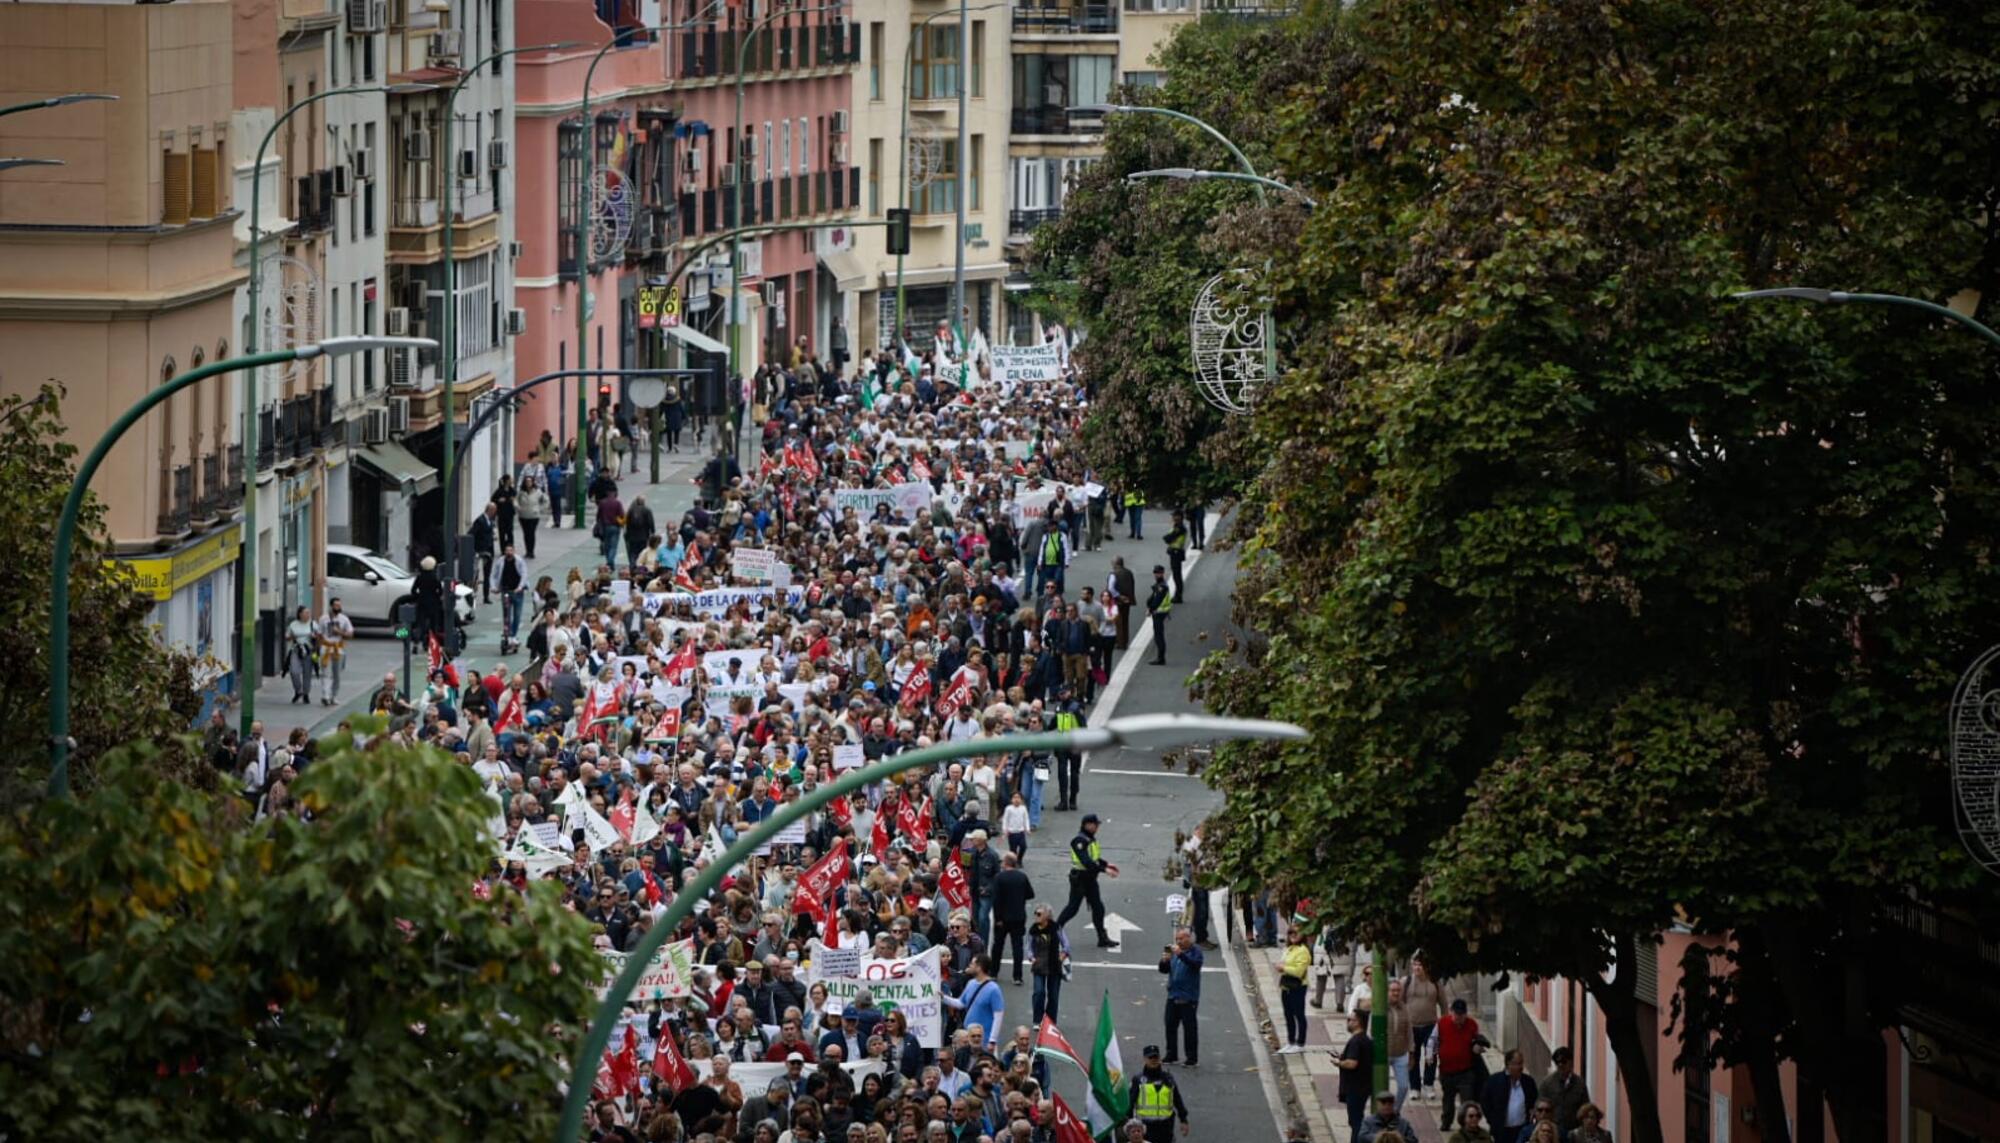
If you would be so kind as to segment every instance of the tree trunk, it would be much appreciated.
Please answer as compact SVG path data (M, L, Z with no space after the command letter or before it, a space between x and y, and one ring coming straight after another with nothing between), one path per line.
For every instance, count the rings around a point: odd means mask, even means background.
M1825 941L1803 931L1795 920L1774 920L1761 926L1771 957L1773 975L1799 1030L1794 1053L1799 1068L1826 1096L1827 1109L1842 1140L1886 1139L1887 1077L1881 1035L1873 1027L1857 975L1863 973L1865 930L1856 930L1851 908L1844 931ZM1816 945L1833 950L1820 962L1813 950Z
M1753 927L1735 933L1736 954L1732 990L1741 1028L1731 1041L1749 1071L1756 1100L1757 1126L1763 1143L1790 1143L1791 1135L1776 1049L1777 1040L1785 1022L1782 1004L1772 977L1771 962L1761 932Z
M1646 1063L1645 1037L1658 1034L1658 1028L1648 1029L1640 1027L1636 997L1636 939L1628 935L1615 938L1616 969L1611 980L1603 980L1600 973L1584 972L1580 978L1604 1015L1607 1038L1618 1062L1618 1075L1623 1081L1630 1112L1630 1138L1636 1143L1664 1143L1654 1073ZM1609 1091L1592 1094L1606 1105L1618 1097L1615 1083Z

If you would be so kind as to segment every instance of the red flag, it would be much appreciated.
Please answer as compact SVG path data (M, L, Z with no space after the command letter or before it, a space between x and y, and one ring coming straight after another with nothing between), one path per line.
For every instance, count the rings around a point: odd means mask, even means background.
M927 795L920 809L906 798L898 812L898 826L902 833L920 841L927 839L932 829L933 817L931 800Z
M972 904L972 892L963 869L955 854L947 854L939 878L939 893L954 909L969 909Z
M1060 1031L1053 1019L1045 1015L1038 1029L1033 1049L1036 1054L1051 1056L1065 1061L1087 1072L1088 1068L1083 1059Z
M698 665L699 658L694 641L690 638L665 663L663 673L669 685L679 686L688 672Z
M1072 1109L1057 1095L1051 1092L1056 1143L1092 1143L1092 1136L1086 1124L1077 1117Z
M966 664L956 671L935 704L936 710L941 717L949 718L971 701L980 677L977 670Z
M843 837L828 854L800 875L794 892L793 912L806 912L822 920L828 915L824 904L836 886L847 880L848 841Z
M900 693L899 704L903 710L911 712L919 711L930 698L933 689L927 665L920 664L919 669L913 672L903 686Z
M623 1046L612 1062L613 1074L618 1082L620 1095L635 1093L639 1085L640 1064L638 1052L638 1039L635 1027L627 1024Z
M681 711L676 708L667 708L662 711L652 729L646 736L649 741L672 740L679 737L681 726Z
M671 1092L677 1094L695 1085L698 1079L695 1071L681 1054L675 1042L672 1028L663 1024L653 1060L653 1069L656 1076Z
M850 827L852 823L852 809L848 798L844 796L835 799L831 805L829 812L833 819L843 827Z
M525 725L525 707L520 690L510 687L502 695L499 713L494 721L493 728L496 734Z
M884 808L875 813L871 836L871 849L878 861L887 861L892 838L888 826L889 813Z
M625 841L630 843L635 819L634 791L628 786L621 795L617 804L612 810L609 816L611 823Z

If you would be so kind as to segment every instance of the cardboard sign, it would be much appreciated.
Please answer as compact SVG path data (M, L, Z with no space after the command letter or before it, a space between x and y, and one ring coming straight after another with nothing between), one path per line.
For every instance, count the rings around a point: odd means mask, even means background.
M833 495L836 514L844 514L847 509L852 508L859 519L865 521L872 518L878 504L887 505L892 513L896 512L897 496L893 488L835 488Z
M904 1012L910 1032L923 1047L937 1048L943 1045L943 1015L940 947L934 947L915 957L887 959L862 958L852 975L831 976L825 973L820 956L814 956L808 976L808 988L815 981L825 984L830 998L848 1005L864 987L872 993L877 1009Z
M841 744L834 747L832 753L833 765L836 771L852 769L862 766L865 761L864 747L860 744Z
M894 498L892 512L904 521L914 521L930 511L935 494L931 485L927 482L918 481L894 485L891 489Z
M552 820L548 820L529 826L536 843L544 848L552 850L569 851L571 846L569 837L563 832L559 822Z
M773 570L777 561L774 553L766 549L752 548L734 548L731 552L731 574L737 578L759 583L768 583L773 581Z
M1061 379L1064 353L1055 343L1031 346L996 346L991 349L993 379L1007 386L1027 382L1055 381Z
M685 997L692 994L694 944L692 939L665 944L654 955L633 991L623 999L627 1004ZM600 1003L607 996L630 958L626 953L608 949L599 950L606 963L606 975L595 990Z

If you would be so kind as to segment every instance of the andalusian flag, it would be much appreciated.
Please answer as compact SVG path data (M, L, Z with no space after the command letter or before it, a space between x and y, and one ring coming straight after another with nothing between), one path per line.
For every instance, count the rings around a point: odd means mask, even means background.
M878 375L871 370L864 375L860 392L860 402L863 410L872 410L879 396Z
M1099 1019L1089 1068L1090 1088L1086 1098L1086 1111L1092 1133L1101 1138L1113 1133L1129 1114L1129 1102L1125 1071L1110 1012L1107 988L1101 1001Z

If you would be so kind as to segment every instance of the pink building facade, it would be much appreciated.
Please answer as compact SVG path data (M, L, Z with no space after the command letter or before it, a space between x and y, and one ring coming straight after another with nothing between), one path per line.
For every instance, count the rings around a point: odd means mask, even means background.
M578 306L589 314L583 357L589 368L676 367L700 372L683 380L690 412L726 412L730 295L737 302L739 378L767 360L783 360L800 339L821 347L838 287L816 252L826 247L810 229L743 241L741 282L730 283L727 242L696 249L734 228L738 213L728 178L742 173L742 223L752 226L835 222L854 213L862 175L849 159L846 135L859 36L840 8L785 13L744 39L769 13L762 5L650 0L640 5L549 0L522 0L515 8L519 43L580 42L590 47L521 55L517 69L518 237L517 304L526 309L526 327L517 344L517 378L578 368ZM519 461L545 436L572 441L577 433L577 380L547 383L526 399L514 433ZM580 261L574 215L587 145L595 149L596 176ZM590 78L588 124L583 117L583 90L592 57L618 36ZM738 55L742 56L742 133L737 127ZM584 380L588 406L599 404L599 381ZM622 382L608 381L611 402L625 402Z

